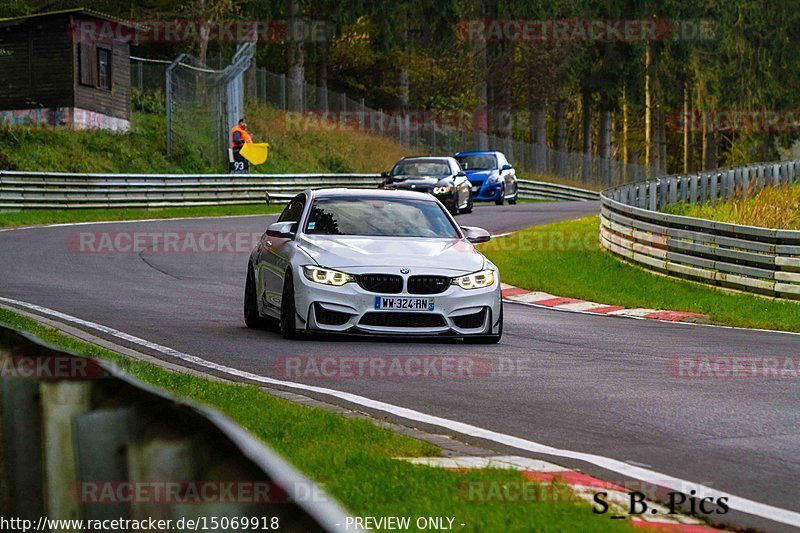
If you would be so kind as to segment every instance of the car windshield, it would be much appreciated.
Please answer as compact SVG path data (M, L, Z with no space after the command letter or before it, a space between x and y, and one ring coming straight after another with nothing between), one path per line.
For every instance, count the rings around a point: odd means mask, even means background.
M497 160L495 155L487 154L479 154L475 155L467 155L455 157L465 171L470 170L489 170L497 168Z
M442 176L450 174L449 164L445 161L405 161L397 164L393 170L392 175L415 176Z
M314 201L304 232L313 235L337 235L391 237L459 238L458 231L437 202L424 199L335 197L337 198L321 198Z

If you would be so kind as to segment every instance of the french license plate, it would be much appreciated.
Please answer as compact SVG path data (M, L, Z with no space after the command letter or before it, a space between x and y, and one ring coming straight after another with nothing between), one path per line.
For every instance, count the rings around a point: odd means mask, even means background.
M376 296L374 307L377 310L393 310L416 311L433 311L435 305L434 298L397 297L384 297Z

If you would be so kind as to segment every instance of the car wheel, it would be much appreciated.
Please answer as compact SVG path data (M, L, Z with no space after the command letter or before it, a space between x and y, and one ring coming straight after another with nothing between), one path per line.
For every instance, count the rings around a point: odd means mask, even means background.
M501 306L498 334L482 335L472 336L464 338L465 342L472 344L496 344L501 340L503 331L503 311Z
M495 200L495 204L498 205L503 205L505 193L505 190L504 185L501 189L500 195L498 200Z
M283 337L287 339L294 339L298 338L298 333L296 327L296 314L295 299L293 283L293 278L290 270L287 270L284 281L281 303L280 322L280 331Z
M458 215L459 211L457 200L458 199L454 199L451 205L448 207L448 211L454 216Z
M255 277L252 266L248 265L248 270L246 280L244 295L244 319L245 323L248 328L262 328L267 325L267 321L259 314L256 294Z
M463 213L471 213L473 210L473 197L471 193L470 194L468 200L467 205L463 211Z
M509 200L508 203L511 205L516 205L518 199L516 195L514 198Z

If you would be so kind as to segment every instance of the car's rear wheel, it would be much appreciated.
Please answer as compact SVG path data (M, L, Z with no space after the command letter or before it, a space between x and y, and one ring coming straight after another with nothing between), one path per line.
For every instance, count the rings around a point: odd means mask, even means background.
M505 190L504 185L501 189L499 197L499 199L495 200L495 204L498 205L503 205L505 193Z
M259 314L257 300L255 278L254 272L252 266L248 265L248 270L246 280L244 295L244 319L245 323L248 328L262 328L268 325L268 321Z
M293 282L293 277L290 270L287 270L284 281L281 303L280 322L280 330L283 337L287 339L295 339L299 336L296 327L296 310L294 289Z
M470 336L464 338L465 342L473 344L496 344L501 340L503 331L503 311L501 306L500 315L498 334L482 335Z

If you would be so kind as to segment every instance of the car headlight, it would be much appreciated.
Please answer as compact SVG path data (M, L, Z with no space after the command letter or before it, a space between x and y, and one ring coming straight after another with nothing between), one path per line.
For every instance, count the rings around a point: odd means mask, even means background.
M302 268L307 279L314 282L334 286L342 286L349 282L355 281L355 277L349 274L338 271L323 268L309 265Z
M500 175L498 174L493 174L486 180L490 183L495 183L500 181Z
M433 190L433 194L445 194L449 193L452 189L452 187L450 186L442 186L440 187L434 187Z
M458 285L464 289L471 289L484 288L493 285L495 282L495 275L493 270L482 270L484 271L477 272L461 277L452 278L451 284Z

